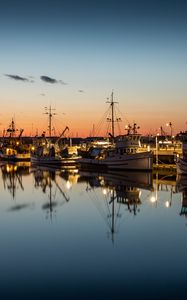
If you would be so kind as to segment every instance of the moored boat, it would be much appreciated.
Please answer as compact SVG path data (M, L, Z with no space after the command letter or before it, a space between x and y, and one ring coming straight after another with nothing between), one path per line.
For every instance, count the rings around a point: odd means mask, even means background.
M15 123L13 119L12 120L8 128L3 136L3 138L2 143L0 147L0 160L5 161L13 162L24 161L30 161L30 145L25 145L22 141L21 137L23 133L24 129L19 129L21 130L16 129ZM19 134L17 136L16 134L19 130Z
M65 165L70 166L75 165L76 156L75 158L74 152L69 154L68 151L64 157L61 156L62 152L59 148L58 142L60 139L69 128L68 129L67 125L59 137L56 141L52 141L52 137L51 132L52 132L51 125L51 120L53 115L51 105L48 110L46 107L46 113L49 117L49 126L48 124L49 132L49 136L47 137L45 136L45 132L42 133L42 137L38 139L36 137L33 144L33 150L31 154L31 163L37 165L43 165L50 166L48 165L63 166ZM71 150L70 152L74 150L70 146Z
M104 169L115 170L134 170L147 171L151 171L153 166L153 155L151 151L140 152L140 137L141 135L136 132L138 128L136 123L132 126L128 125L128 131L126 135L121 135L116 137L115 140L114 146L109 148L102 148L94 149L94 153L90 153L90 158L82 158L78 160L80 167L84 168L95 167L100 167ZM95 152L95 156L93 155Z

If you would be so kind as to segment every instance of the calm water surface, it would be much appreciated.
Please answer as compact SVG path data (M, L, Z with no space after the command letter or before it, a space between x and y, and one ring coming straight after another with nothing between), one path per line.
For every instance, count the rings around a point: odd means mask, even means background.
M99 175L94 173L37 168L24 165L10 165L6 164L1 166L0 187L1 191L0 212L0 292L5 298L18 299L113 299L135 299L139 298L154 299L186 299L187 269L187 222L185 213L187 212L187 201L185 185L185 178L175 180L175 176L165 176L137 173L112 174Z

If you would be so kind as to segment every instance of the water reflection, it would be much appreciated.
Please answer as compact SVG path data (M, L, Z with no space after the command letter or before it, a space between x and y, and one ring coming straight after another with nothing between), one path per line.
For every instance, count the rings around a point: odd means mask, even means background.
M182 175L178 175L177 178L176 182L177 184L177 188L178 190L181 194L181 208L180 215L183 216L187 217L187 176Z
M187 178L175 178L175 176L163 176L159 174L126 172L119 174L102 174L81 172L77 170L68 170L14 165L2 165L1 170L1 199L0 203L1 257L1 282L7 292L10 286L14 287L12 294L23 290L22 282L24 277L24 291L25 295L34 290L36 294L53 297L53 292L58 290L58 296L68 298L70 292L74 293L71 299L79 298L84 299L89 298L90 292L85 291L85 281L88 290L93 292L94 300L105 291L104 299L111 299L110 295L121 296L125 289L127 298L137 299L140 295L144 296L146 291L149 298L160 299L151 295L156 291L163 292L164 298L170 292L169 297L174 291L183 291L182 287L186 284L186 267L185 255L187 248L186 229L186 219L180 216L187 216ZM182 259L176 259L176 253L180 253ZM138 284L137 289L133 289L134 283ZM133 291L135 291L135 297L131 297Z
M94 173L82 172L80 174L82 178L86 179L87 185L86 190L94 205L104 220L109 229L108 235L114 243L114 234L119 232L120 223L120 219L123 219L123 214L127 211L135 216L140 210L140 206L142 202L140 198L143 190L152 191L153 189L153 182L151 173L142 173L140 172L136 173L132 172L114 173L98 174ZM99 189L99 192L96 190Z
M150 200L153 204L157 205L159 198L159 194L166 194L167 196L166 200L164 200L164 206L167 208L171 207L172 205L173 194L175 194L179 191L177 191L176 182L176 175L173 173L165 175L162 175L157 172L153 177L153 191Z
M182 205L180 215L187 215L187 178L183 176L175 178L175 174L171 174L164 176L157 173L156 174L141 172L106 173L106 174L79 171L75 169L61 169L49 167L33 167L28 163L20 163L16 164L2 164L1 169L2 179L4 190L11 194L12 199L15 199L17 191L24 192L23 177L33 176L33 187L37 190L41 191L47 197L46 202L41 206L42 210L46 211L46 217L52 220L53 214L57 212L58 207L70 201L70 196L68 193L75 185L86 184L85 190L88 196L94 201L97 208L103 204L103 198L105 202L104 206L107 211L105 220L110 229L112 237L116 231L115 226L115 220L122 216L120 207L122 206L124 211L127 211L135 216L140 212L140 208L143 203L142 195L153 205L157 207L159 200L165 194L163 205L167 208L171 208L174 194L180 193L182 197ZM20 204L16 204L8 209L10 211L19 211L29 206L28 202ZM97 190L97 199L98 205L94 199ZM149 192L145 196L145 190ZM103 209L102 215L105 214Z
M61 174L61 170L54 168L48 167L50 168L44 167L36 167L31 169L31 173L33 174L34 180L34 187L37 189L41 189L42 193L47 195L48 199L48 202L42 205L42 209L46 211L46 217L51 219L50 220L52 221L53 213L55 213L58 205L62 206L65 203L69 202L70 198L65 191L63 185L62 187L58 181L58 179Z
M29 175L29 164L25 163L23 164L2 164L1 167L2 177L4 189L9 191L13 199L15 198L17 189L22 189L20 190L24 191L24 189L22 181L22 177L25 176Z

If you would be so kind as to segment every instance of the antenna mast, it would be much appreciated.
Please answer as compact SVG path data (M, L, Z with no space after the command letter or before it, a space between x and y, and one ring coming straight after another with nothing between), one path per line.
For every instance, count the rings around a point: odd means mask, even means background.
M115 136L115 127L114 125L115 121L122 121L120 120L122 119L118 118L115 120L114 117L114 104L119 102L115 102L114 99L114 94L112 90L110 101L105 102L108 103L109 103L111 108L111 118L107 118L107 121L111 122L112 137L114 138Z
M56 110L52 108L50 104L49 108L45 107L45 111L47 112L43 113L49 116L49 123L48 128L49 132L49 136L51 139L52 125L52 116L57 114L52 112L52 111Z

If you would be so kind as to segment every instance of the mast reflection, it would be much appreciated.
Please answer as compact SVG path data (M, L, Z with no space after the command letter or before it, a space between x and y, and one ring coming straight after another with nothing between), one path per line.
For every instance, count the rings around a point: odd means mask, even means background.
M28 176L29 174L29 164L27 163L22 163L24 164L19 163L15 164L6 163L2 165L1 164L1 169L3 184L5 190L7 189L10 193L13 199L16 197L16 192L19 188L20 189L23 191L24 191L24 185L23 187L22 177L24 176Z
M141 200L140 198L142 189L150 191L153 189L152 174L150 173L132 172L114 173L98 174L82 172L80 173L87 181L87 186L86 190L99 212L101 214L110 230L109 235L111 238L112 242L114 242L114 235L119 231L119 227L118 220L123 217L122 209L131 213L132 213L135 217L140 210ZM102 193L99 194L95 192L99 187ZM103 202L101 197L104 197L104 203ZM92 195L96 195L93 199ZM104 204L102 208L101 204Z
M51 222L54 215L52 214L56 212L55 209L58 205L62 205L70 200L69 196L66 193L63 188L58 181L59 176L61 171L58 169L50 167L48 167L50 168L37 166L38 167L33 168L32 171L34 178L34 187L37 189L41 189L44 194L48 194L48 202L42 205L42 209L46 211L46 219L50 218Z
M182 197L181 198L181 208L180 215L183 216L187 217L187 177L183 175L178 175L177 178L177 188L179 192L180 192Z

